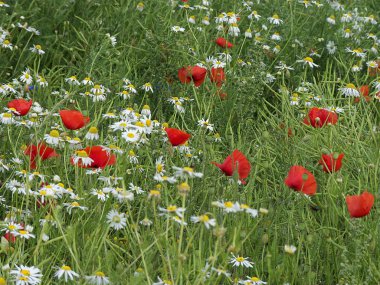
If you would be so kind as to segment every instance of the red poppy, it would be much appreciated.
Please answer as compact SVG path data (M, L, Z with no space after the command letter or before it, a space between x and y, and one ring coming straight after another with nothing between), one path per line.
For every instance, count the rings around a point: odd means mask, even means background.
M223 48L232 48L233 46L233 44L228 41L224 38L222 37L220 37L216 39L215 43L219 46Z
M28 101L27 101L23 99L14 99L7 104L7 107L16 110L15 114L21 116L25 116L29 111L31 107L33 102L32 100Z
M243 153L242 153L237 149L233 151L232 155L230 155L226 158L222 164L219 164L215 162L210 162L215 165L219 168L224 172L226 176L232 176L237 169L237 171L239 176L239 180L244 184L246 183L243 179L247 178L250 172L251 168L251 166L248 160L244 155Z
M332 112L328 110L315 107L311 108L308 114L308 117L304 118L303 122L307 125L311 125L315 128L320 128L327 124L331 124L333 125L337 123L338 119L338 115L334 112Z
M62 121L66 128L70 129L71 130L76 130L81 128L90 122L90 118L83 115L80 111L74 110L61 110L59 113L61 117Z
M9 232L8 232L4 234L4 238L10 243L15 243L16 241L16 236L13 234Z
M287 130L288 137L292 137L294 135L293 130L289 127ZM282 121L279 125L279 126L281 129L285 129L286 126L285 125Z
M308 171L308 170L301 166L296 165L291 167L286 178L284 182L288 187L293 189L296 191L300 191L308 195L314 195L316 192L317 188L317 184L315 178L312 173Z
M374 203L374 196L370 193L366 191L361 194L362 195L346 196L346 201L347 207L351 217L356 218L362 217L368 215Z
M80 160L76 165L79 167L84 168L105 168L106 166L113 165L116 163L116 156L108 151L106 149L101 146L89 146L82 150L86 152L88 157L92 159L92 160L91 164L87 165L83 165ZM74 165L74 164L72 157L70 163Z
M216 93L216 95L220 97L221 100L223 100L227 99L228 94L223 91L224 90L218 89Z
M195 86L198 87L204 82L207 73L207 69L204 68L199 66L187 66L189 67L184 67L178 70L178 74L179 80L183 83L187 84L193 81Z
M360 102L360 101L362 98L367 102L371 101L371 97L369 95L370 89L369 91L369 87L368 85L364 85L359 88L359 91L362 96L363 97L356 97L354 98L354 102L356 103Z
M225 80L225 76L224 69L222 68L212 68L211 70L210 81L216 83L219 88L223 83Z
M50 158L59 156L55 151L54 149L49 147L42 143L40 143L36 145L30 145L25 149L24 154L29 156L30 158L30 168L35 170L36 166L36 161L37 157L40 157L42 161L43 161Z
M331 153L329 154L323 154L321 160L320 158L319 164L323 165L323 171L325 172L329 172L329 173L338 171L341 169L342 165L342 160L344 156L344 154L342 153Z
M165 128L165 130L169 139L169 140L172 145L172 146L176 146L184 144L191 136L191 135L185 132L178 129L172 128Z

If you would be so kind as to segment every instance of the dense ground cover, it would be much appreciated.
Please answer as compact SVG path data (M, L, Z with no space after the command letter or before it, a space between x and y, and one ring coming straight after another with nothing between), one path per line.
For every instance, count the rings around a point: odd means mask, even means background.
M346 1L227 1L221 0L157 1L67 1L0 1L0 128L1 134L0 187L0 284L316 284L380 284L379 250L380 130L379 8L376 0Z

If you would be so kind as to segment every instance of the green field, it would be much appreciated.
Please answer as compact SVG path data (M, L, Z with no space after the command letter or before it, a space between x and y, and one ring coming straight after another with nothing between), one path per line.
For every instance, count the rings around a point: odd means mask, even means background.
M308 285L380 285L380 225L379 221L380 157L380 13L378 0L251 0L154 0L141 2L133 0L18 0L0 1L0 238L0 285L71 284L136 284L175 285L179 284Z

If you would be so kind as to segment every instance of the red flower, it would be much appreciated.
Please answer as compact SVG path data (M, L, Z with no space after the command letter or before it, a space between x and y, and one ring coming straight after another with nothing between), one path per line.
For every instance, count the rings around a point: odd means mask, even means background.
M223 91L224 90L218 89L216 93L216 95L220 97L221 100L223 100L227 99L228 94Z
M187 84L193 81L195 86L198 87L204 82L207 73L207 69L204 68L199 66L187 66L189 67L184 67L178 70L178 74L179 80L183 83Z
M362 217L368 215L374 203L374 196L370 193L366 191L361 194L362 195L346 196L346 201L347 207L351 217L353 217L357 218Z
M215 42L216 42L217 45L223 48L232 48L233 46L233 44L228 41L224 38L222 37L218 37L220 38L217 38Z
M172 128L165 128L165 130L169 139L169 140L172 145L172 146L176 146L184 144L191 136L191 135L185 132L178 129Z
M308 195L314 195L316 192L317 188L317 184L315 178L312 173L308 171L308 170L301 166L295 165L296 166L292 166L288 173L288 175L284 181L286 185L290 188L294 189L296 191L300 191Z
M59 112L63 123L65 127L71 130L76 130L81 128L90 122L90 118L85 116L79 111L75 110L62 110Z
M364 85L359 88L359 91L362 96L362 98L361 97L356 97L354 98L354 102L356 103L361 102L359 101L363 98L366 102L367 102L371 101L371 97L369 95L370 89L369 91L369 87L368 85Z
M222 68L212 68L210 78L211 82L215 82L219 88L222 85L225 80L225 76L224 69Z
M16 236L13 234L9 232L8 232L4 234L4 238L10 243L15 243L16 241Z
M342 160L344 156L344 155L342 152L341 154L337 153L331 153L329 154L323 154L321 160L320 158L319 164L323 165L323 171L325 172L329 172L329 173L338 171L341 169L342 165Z
M303 121L306 125L311 125L315 128L320 128L327 124L332 124L332 125L336 124L338 119L338 115L334 112L329 111L329 110L317 108L318 107L314 107L309 110L308 117L306 117Z
M101 146L91 146L87 147L81 151L78 152L80 152L84 151L87 155L92 161L89 165L83 165L81 161L79 160L80 161L76 164L78 167L85 168L105 168L106 166L113 165L116 163L116 155L112 154L105 149ZM74 165L74 163L73 158L72 157L70 163Z
M42 143L40 143L36 145L30 145L25 149L24 154L29 156L30 158L30 168L35 170L36 166L36 161L37 157L40 157L42 161L43 161L50 158L59 156L55 151L54 149L49 147Z
M9 108L11 108L16 110L16 115L23 116L25 116L29 111L31 107L33 102L32 100L28 101L27 101L23 99L15 99L11 101L7 104L8 109Z
M232 176L237 169L237 171L239 176L239 180L244 184L246 183L243 179L247 178L250 172L251 168L251 166L249 162L242 152L236 149L233 153L226 158L222 164L219 164L215 162L211 162L219 168L224 172L226 176Z

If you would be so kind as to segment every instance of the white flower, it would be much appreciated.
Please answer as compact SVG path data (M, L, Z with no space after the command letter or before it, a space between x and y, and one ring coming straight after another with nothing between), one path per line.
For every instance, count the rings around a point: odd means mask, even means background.
M61 267L55 272L54 277L58 278L56 279L60 279L63 277L66 283L68 280L72 281L75 277L79 277L79 274L73 271L70 266L64 265Z
M326 46L327 49L329 54L331 55L336 53L337 47L335 45L334 41L328 41L327 45Z
M78 150L72 158L75 165L79 163L84 167L89 166L94 162L94 160L90 158L85 150Z
M170 214L174 213L181 218L183 218L183 213L184 213L186 209L181 207L177 207L176 205L170 205L166 208L163 208L159 206L158 208L161 213L162 211L162 213L158 215L161 215Z
M250 215L254 218L258 216L258 210L250 208L248 205L244 204L240 204L240 208L244 211Z
M140 224L148 227L154 223L150 220L151 219L145 218L138 223Z
M186 226L188 224L183 220L184 219L177 216L172 216L171 219L180 224L181 225L182 225Z
M65 81L71 85L80 85L80 83L77 78L76 76L72 76L70 77L65 79Z
M178 26L173 26L171 29L172 31L177 33L178 32L184 32L185 30L185 28Z
M17 285L33 285L40 284L41 282L42 275L40 269L37 268L33 266L32 267L28 267L23 265L17 266L16 264L16 269L10 271L10 275L11 275L15 278L16 284Z
M268 18L268 20L271 24L280 25L283 23L283 19L282 21L279 16L277 15L279 14L274 14L273 16Z
M107 221L110 226L116 230L118 230L122 229L126 227L126 222L127 220L124 213L119 213L119 212L115 210L111 210L107 215Z
M231 263L234 267L238 267L241 266L249 268L253 267L254 262L249 261L249 258L247 258L239 256L235 257L233 253L229 263Z
M257 11L254 10L249 16L248 14L248 19L250 19L250 20L254 18L254 19L258 21L261 17L261 15L259 15Z
M84 206L82 206L77 202L75 201L71 203L63 203L63 206L67 208L68 213L71 214L73 208L74 209L79 209L83 211L86 211L88 208Z
M201 178L203 177L203 173L198 172L194 172L194 169L190 167L185 167L181 168L179 167L173 166L173 169L176 171L175 174L176 177L187 177L192 178L196 177L197 178Z
M93 275L89 276L85 276L86 281L93 285L103 285L110 284L110 282L109 280L102 271L98 271Z
M28 85L29 85L33 82L33 78L30 73L30 70L29 69L25 69L27 70L23 71L21 76L20 77L20 81L27 84Z
M220 60L216 59L214 59L212 63L212 67L215 68L224 68L226 65L226 63Z
M313 59L310 57L305 57L305 58L301 60L297 60L297 62L305 64L303 65L305 66L309 66L311 68L318 67L318 65L314 63Z
M145 92L149 92L153 93L153 91L152 84L149 82L146 83L142 85L144 86L141 86L141 90L142 88Z
M13 117L12 113L3 113L1 114L0 115L0 121L2 124L9 125L14 124L16 122Z
M206 214L199 216L193 216L190 218L193 223L200 223L200 222L204 224L207 229L209 229L211 227L215 227L216 223L216 220L214 219L210 219L208 215Z
M153 283L152 285L173 285L174 283L170 280L164 280L166 279L162 280L159 276L158 278L157 276L158 282Z
M251 277L247 276L248 279L239 281L239 284L248 285L257 285L266 284L268 283L261 280L257 277Z
M95 140L99 139L99 135L98 130L96 127L90 127L90 129L89 130L85 136L86 139L91 140Z
M339 88L340 91L347 97L360 97L360 93L357 89L354 84L350 83L343 87Z
M92 189L91 194L97 197L97 199L98 199L104 202L105 201L108 199L108 194L104 193L102 190Z
M62 140L58 131L56 130L51 130L49 134L45 134L44 137L44 141L45 139L46 143L53 145L58 145Z
M199 126L206 129L210 131L213 131L214 129L214 124L210 124L208 118L207 120L201 119L202 120L198 120L198 126Z
M358 56L356 57L364 58L366 55L366 53L360 48L355 49L351 50L348 46L345 50L348 52L350 52L352 54Z
M235 37L238 37L240 33L240 30L237 24L235 23L231 25L228 30L228 34Z
M41 55L45 54L45 51L43 51L41 45L34 45L32 46L34 47L30 48L31 52Z
M284 251L289 254L294 254L297 249L294 245L285 245L284 247Z
M108 32L106 35L109 39L111 41L111 45L114 46L117 44L117 41L115 36L111 36Z
M135 143L133 142L138 142L140 139L140 134L137 129L133 128L130 128L128 129L122 133L122 137L128 142Z
M223 209L225 213L234 213L239 212L243 209L240 208L240 204L237 202L234 203L230 201L222 202L224 201L215 201L217 202L212 202L212 205Z

